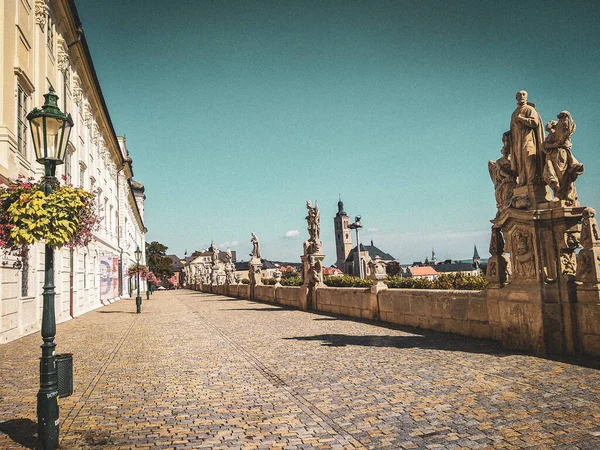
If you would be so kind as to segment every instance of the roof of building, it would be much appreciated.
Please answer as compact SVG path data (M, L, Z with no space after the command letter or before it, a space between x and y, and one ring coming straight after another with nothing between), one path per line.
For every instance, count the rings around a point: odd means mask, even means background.
M473 259L480 259L480 257L478 253L476 245L474 245L474 252Z
M463 272L475 270L476 268L472 263L458 262L453 262L451 263L440 263L433 266L437 272L441 273L450 272Z
M342 275L343 273L340 269L333 267L324 267L323 270L323 275L336 275L334 274Z
M420 276L439 275L439 273L433 267L429 266L414 266L416 267L412 267L408 268L412 276Z
M183 266L179 257L175 255L167 255L165 256L169 257L172 261L173 268L175 272L179 272L182 270Z
M279 265L276 265L274 262L263 259L261 259L262 267L260 268L265 269L275 269L279 267ZM241 261L239 262L235 262L235 270L247 270L248 268L249 262L247 261Z
M391 261L396 259L393 256L385 252L373 245L373 241L371 239L371 245L366 245L360 244L361 252L367 251L371 259L374 259L377 255L384 261ZM354 254L356 251L356 245L350 252L347 258L346 257L346 262L350 262L354 261Z

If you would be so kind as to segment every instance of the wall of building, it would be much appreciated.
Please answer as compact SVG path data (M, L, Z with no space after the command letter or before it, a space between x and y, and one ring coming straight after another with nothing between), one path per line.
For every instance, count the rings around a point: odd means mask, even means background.
M127 181L132 177L131 160L126 161L119 145L95 72L84 35L79 30L78 16L70 0L5 0L0 7L1 46L0 67L0 183L21 175L38 179L43 175L43 167L36 162L28 123L24 116L35 107L41 107L51 84L59 97L58 104L62 111L70 113L74 121L65 162L57 167L57 176L72 184L97 193L98 213L102 221L93 241L88 247L71 250L65 248L55 251L56 319L60 323L120 298L128 281L121 277L131 262L133 241L144 247L145 231L142 217L136 208L127 209L126 205L132 203L133 195ZM0 256L0 344L40 329L44 272L44 245L36 244L29 247L28 255L19 262L16 258Z

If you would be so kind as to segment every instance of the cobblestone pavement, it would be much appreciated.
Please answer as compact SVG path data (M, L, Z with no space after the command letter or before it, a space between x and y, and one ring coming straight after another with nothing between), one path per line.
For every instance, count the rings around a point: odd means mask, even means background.
M134 300L123 300L57 326L57 351L74 353L75 394L61 401L61 449L131 448L200 449L303 449L307 448L471 449L479 448L600 449L600 371L588 361L560 362L504 352L494 343L444 334L391 327L334 316L309 313L264 304L189 291L163 291L144 302L142 315L136 315ZM35 410L41 338L37 333L0 347L0 449L34 448L37 416Z

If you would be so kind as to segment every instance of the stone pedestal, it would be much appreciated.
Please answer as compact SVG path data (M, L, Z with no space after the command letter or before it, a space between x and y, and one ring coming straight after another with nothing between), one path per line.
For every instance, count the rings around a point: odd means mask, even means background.
M316 309L316 300L317 302L316 290L320 287L324 286L323 277L323 261L326 255L320 254L309 254L301 256L302 266L302 270L303 286L309 289L308 290L306 310L311 310Z
M254 299L254 288L258 285L262 285L262 273L261 271L262 267L262 263L260 259L256 258L252 258L249 263L249 269L250 291L250 299Z
M581 244L583 248L579 253L577 259L576 282L578 328L582 352L594 356L600 356L600 230L595 215L595 211L591 208L585 208L583 215L583 220L581 234Z
M502 268L507 262L507 256L500 251L493 252L488 277L492 283L488 296L493 316L492 320L497 319L503 345L509 348L530 351L537 354L572 353L579 351L579 344L576 313L575 271L576 267L575 251L578 247L583 207L565 208L558 202L547 202L544 209L530 209L522 210L509 208L501 212L493 222L493 234L501 232L506 242L504 249L510 256L510 268L502 274Z

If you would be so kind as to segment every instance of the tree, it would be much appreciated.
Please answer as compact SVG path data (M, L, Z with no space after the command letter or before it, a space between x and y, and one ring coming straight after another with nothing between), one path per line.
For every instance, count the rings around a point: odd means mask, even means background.
M168 247L163 245L156 241L150 243L146 243L146 259L149 270L155 274L159 279L164 280L169 277L174 274L172 258L166 256L166 251Z

